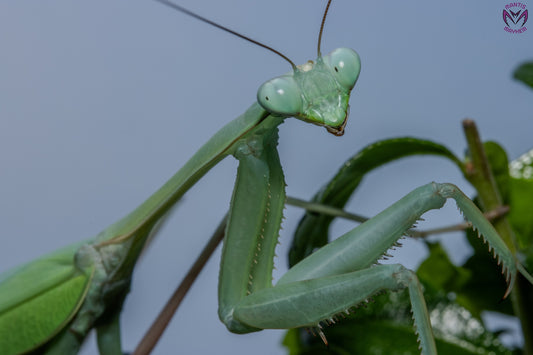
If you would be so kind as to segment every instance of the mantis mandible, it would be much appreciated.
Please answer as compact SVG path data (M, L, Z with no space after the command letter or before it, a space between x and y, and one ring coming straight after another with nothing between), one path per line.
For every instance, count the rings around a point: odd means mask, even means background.
M359 58L353 51L344 49L333 52L332 56L324 58L323 68L319 58L314 65L308 64L297 73L313 73L313 69L321 69L335 77L336 55L347 65L348 80L344 75L332 86L344 89L340 116L323 117L321 109L316 111L317 116L303 112L297 103L300 93L289 100L289 109L281 108L271 102L270 88L278 82L271 82L260 90L259 98L261 106L254 104L245 114L229 124L213 137L166 186L131 214L107 229L89 243L79 243L56 253L54 259L42 259L17 271L1 285L2 304L18 318L24 320L23 312L33 312L23 301L34 295L40 295L37 306L52 308L58 296L45 291L52 285L60 284L73 294L69 305L65 292L58 290L66 314L59 315L58 324L45 329L44 337L40 339L32 338L37 342L22 350L16 349L14 353L31 349L41 343L51 341L50 352L57 346L78 347L81 341L66 331L66 324L73 320L68 326L82 338L93 325L94 321L104 314L113 321L100 323L102 339L113 332L117 314L116 303L89 305L89 299L100 294L117 293L120 304L129 286L129 279L133 266L127 263L136 258L143 243L162 216L199 177L226 155L235 155L240 162L238 180L234 194L221 275L220 297L221 301L220 316L231 330L237 332L255 331L261 328L280 328L301 326L316 327L321 320L329 318L366 298L379 289L405 287L410 289L416 318L424 353L435 353L430 327L420 291L412 273L398 266L369 267L419 216L402 216L406 203L413 201L431 209L441 204L443 198L435 197L435 206L423 200L423 196L434 190L444 195L457 198L468 217L475 223L500 257L511 281L515 273L515 262L492 229L478 214L467 199L450 185L430 185L409 195L362 228L373 232L376 224L394 229L391 233L372 237L373 246L367 250L363 247L366 239L360 228L320 251L289 272L273 288L270 283L273 250L283 204L283 178L275 149L277 126L288 116L295 116L306 121L325 126L330 132L340 134L346 121L347 96L355 83L359 72ZM97 264L100 258L98 253L120 253L115 279L105 274L103 281L109 285L102 288L97 281L97 273L105 273ZM316 292L319 288L339 297L337 305L323 309ZM311 318L287 317L288 311L282 308L311 306ZM25 285L36 279L34 291L26 289L19 293L13 285L20 281ZM331 264L344 259L339 257L340 250L356 263ZM106 344L104 339L101 352L114 351L117 341ZM260 304L277 303L278 314L271 308L261 309ZM5 326L14 325L5 311L2 316ZM112 269L114 261L106 256L102 262ZM237 250L245 240L249 244L240 255ZM391 221L391 214L400 214L397 221ZM47 278L47 263L54 280ZM340 243L348 243L347 249L340 248ZM289 87L302 86L289 81ZM273 319L265 319L264 314L272 315ZM236 270L242 271L241 275L234 275ZM269 240L268 248L262 239ZM127 265L119 265L123 260Z

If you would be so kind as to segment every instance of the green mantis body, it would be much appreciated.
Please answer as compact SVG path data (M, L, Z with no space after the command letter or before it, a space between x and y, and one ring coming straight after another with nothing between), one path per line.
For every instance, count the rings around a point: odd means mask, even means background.
M320 99L307 97L308 92L325 87L290 82L283 90L304 88L303 94L290 95L289 100L280 106L272 101L272 94L280 91L277 81L268 83L257 93L262 106L255 104L241 116L223 128L199 150L173 178L137 209L89 242L70 247L3 276L0 286L0 321L4 331L14 324L13 318L25 322L25 314L36 314L27 301L32 298L41 309L54 309L54 304L68 312L59 316L54 325L38 326L41 335L28 334L21 339L7 339L6 348L13 345L12 354L27 351L51 340L49 351L76 352L81 340L93 326L101 327L102 353L115 353L120 343L115 339L107 341L116 329L115 324L120 307L127 292L134 263L151 232L168 211L197 180L227 155L234 155L239 161L239 169L230 212L219 286L220 318L232 332L243 333L269 328L313 327L384 289L409 288L423 353L432 355L436 352L421 291L414 274L400 266L382 266L370 268L426 210L441 207L446 197L453 197L486 238L499 256L512 287L517 264L492 228L470 201L451 185L430 184L416 190L360 228L348 233L293 268L273 288L271 282L272 261L284 203L284 180L277 154L277 127L289 115L324 126L334 133L342 133L346 117L348 96L359 74L358 56L352 50L340 49L324 61L332 65L322 67L320 56L315 62L320 71L320 82L331 82L337 93L320 93L319 98L334 94L335 109L328 111L322 101L308 112L294 98L314 103ZM32 290L22 290L16 283L27 285L29 276L43 282ZM307 74L316 68L307 63L295 76ZM340 62L347 63L347 77L337 73ZM49 320L53 315L45 315L39 318ZM52 264L50 272L44 267ZM331 78L340 75L340 81Z

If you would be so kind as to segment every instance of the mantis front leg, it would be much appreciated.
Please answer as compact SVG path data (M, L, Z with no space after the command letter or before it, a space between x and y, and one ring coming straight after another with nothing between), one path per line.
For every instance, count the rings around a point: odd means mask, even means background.
M277 241L282 218L282 212L285 201L285 183L276 148L277 142L277 125L260 130L241 143L234 153L240 162L228 220L219 280L219 317L233 332L244 333L257 330L233 321L234 306L246 296L258 290L267 288L272 286L273 257Z
M506 297L514 283L517 270L532 279L516 260L490 224L472 202L455 185L431 183L415 190L375 217L309 256L287 272L274 287L264 281L271 276L271 266L254 262L255 260L272 260L273 253L262 248L276 241L277 233L271 233L269 241L262 241L252 235L233 234L229 226L223 258L225 264L228 259L233 264L243 287L236 289L227 273L221 272L220 315L230 330L236 332L248 332L268 328L317 327L325 340L320 328L322 322L327 322L383 290L397 290L408 288L410 295L415 323L423 354L436 354L436 348L426 307L420 285L414 273L400 265L376 265L378 259L428 210L442 208L447 198L453 198L466 217L470 220L487 242L502 265L502 272L506 275L509 286ZM245 180L237 181L233 199L235 206L248 198L242 191L248 191ZM249 253L233 253L227 245L237 246L249 243ZM269 169L276 170L276 165L262 161ZM241 160L241 166L248 164L248 159ZM265 186L273 181L264 179ZM260 219L262 211L258 211L257 219ZM263 283L254 283L257 278ZM255 228L261 228L259 223Z

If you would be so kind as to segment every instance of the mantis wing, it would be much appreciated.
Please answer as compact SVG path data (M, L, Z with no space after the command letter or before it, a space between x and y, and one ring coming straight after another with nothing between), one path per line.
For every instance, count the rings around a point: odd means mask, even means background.
M3 354L9 355L25 353L34 349L48 341L62 330L74 316L81 305L88 290L93 273L93 268L81 269L75 266L74 260L76 252L83 243L78 243L62 249L10 271L0 274L0 348Z

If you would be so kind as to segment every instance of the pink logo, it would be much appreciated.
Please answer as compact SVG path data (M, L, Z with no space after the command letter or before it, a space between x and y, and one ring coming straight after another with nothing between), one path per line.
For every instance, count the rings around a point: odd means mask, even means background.
M504 30L510 33L524 33L527 29L526 25L528 18L528 11L525 4L518 2L514 2L506 5L504 9L502 14L505 25Z

